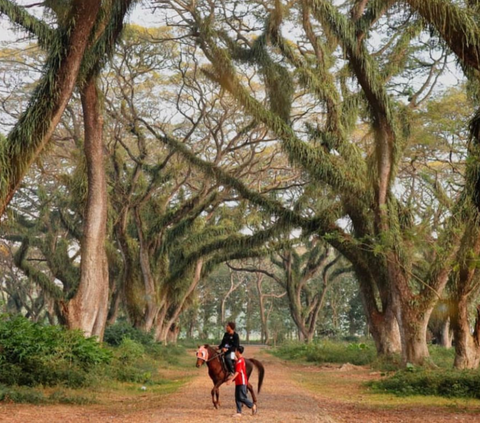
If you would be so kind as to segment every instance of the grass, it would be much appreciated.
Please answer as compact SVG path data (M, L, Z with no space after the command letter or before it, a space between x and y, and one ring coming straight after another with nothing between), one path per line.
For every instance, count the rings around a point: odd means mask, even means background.
M373 389L379 392L388 392L400 396L425 395L425 396L432 395L450 398L474 398L480 400L480 372L475 370L437 369L407 368L406 370L398 371L392 376L369 384Z
M400 357L394 357L388 360L375 358L374 346L369 344L354 344L343 342L327 341L308 345L297 343L290 343L271 351L274 356L291 361L296 367L295 380L308 389L322 396L375 409L421 408L440 407L450 410L478 411L480 406L480 372L460 372L452 370L454 351L435 346L430 347L431 362L437 367L433 370L411 367L407 370L399 371ZM362 367L349 367L346 372L339 369L342 363L362 365ZM336 369L325 365L329 363L336 363Z
M122 408L125 397L134 399L141 397L144 404L148 404L150 398L158 400L158 396L168 395L177 391L191 379L194 358L188 355L184 347L154 345L144 349L135 344L128 342L112 349L113 358L110 364L98 368L96 372L89 375L88 385L72 389L60 385L51 387L37 386L33 387L0 385L0 402L6 402L41 404L71 404L82 405L98 403L104 405Z
M480 407L480 400L465 398L458 398L454 399L435 396L425 396L421 395L407 396L400 397L394 394L376 391L368 387L366 383L379 379L379 374L373 374L369 369L361 369L342 373L341 375L339 371L323 371L314 373L310 370L298 372L296 375L296 380L308 389L318 394L341 400L342 402L360 404L367 407L371 407L379 409L387 409L413 407L444 407L449 408Z
M42 389L37 387L36 388L25 386L10 386L0 385L0 402L30 403L31 404L71 404L82 405L95 403L96 401L91 392L83 392L81 393L76 390L61 388L56 389L46 388Z
M441 409L447 414L455 412L469 413L478 413L480 409L480 400L468 398L447 398L429 395L422 395L400 396L373 388L369 386L370 382L381 380L383 372L373 370L370 366L364 366L344 371L340 370L341 365L337 362L336 367L321 365L296 358L288 366L293 369L294 381L318 396L324 401L332 401L339 403L338 407L350 405L359 410L368 410L373 413L382 410L398 410L426 410Z

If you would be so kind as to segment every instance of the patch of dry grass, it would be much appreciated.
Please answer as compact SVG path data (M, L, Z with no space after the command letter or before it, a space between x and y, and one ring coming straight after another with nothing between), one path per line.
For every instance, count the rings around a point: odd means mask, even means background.
M344 371L337 369L321 367L316 369L309 366L297 366L294 375L296 381L309 390L317 395L342 402L360 405L371 409L426 408L432 407L458 411L460 409L478 413L480 409L480 400L468 399L454 399L432 396L415 396L401 397L391 394L376 393L366 386L366 382L379 379L383 376L378 372L373 372L367 368Z

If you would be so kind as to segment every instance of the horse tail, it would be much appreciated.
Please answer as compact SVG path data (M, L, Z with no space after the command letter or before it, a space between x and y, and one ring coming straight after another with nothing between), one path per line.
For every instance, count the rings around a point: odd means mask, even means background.
M258 380L258 387L257 392L260 393L264 377L265 371L263 364L259 361L255 359L251 358L249 359L252 363L257 369L259 373Z

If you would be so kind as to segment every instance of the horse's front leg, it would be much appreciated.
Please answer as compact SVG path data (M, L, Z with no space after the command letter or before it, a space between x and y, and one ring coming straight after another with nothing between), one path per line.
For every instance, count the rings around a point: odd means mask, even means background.
M218 409L220 405L219 396L219 386L224 382L222 381L215 383L213 388L211 392L213 405L214 405L215 409Z
M252 397L253 403L257 403L257 400L253 387L250 382L248 382L247 387L248 391L250 392Z
M215 393L216 389L215 386L214 386L211 391L212 401L213 405L216 409L218 408L216 404L215 397Z
M219 381L215 386L216 402L217 406L216 408L220 407L219 394L219 389L220 387L223 383L223 381Z

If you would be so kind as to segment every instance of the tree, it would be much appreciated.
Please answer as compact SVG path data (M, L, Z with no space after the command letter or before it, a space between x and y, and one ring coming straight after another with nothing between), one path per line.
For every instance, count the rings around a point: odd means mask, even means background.
M67 6L53 2L46 4L56 14L58 30L54 32L44 23L28 15L26 11L7 2L2 10L13 20L38 37L40 44L51 49L47 64L49 76L39 83L29 110L22 116L8 138L1 156L12 172L6 175L5 182L3 210L12 197L28 167L44 147L51 136L65 109L76 84L80 86L85 126L84 134L88 181L88 196L82 245L81 279L74 296L62 304L63 316L69 327L82 329L86 336L95 335L102 339L107 317L108 297L108 269L104 246L105 242L107 211L106 182L103 160L103 121L97 88L97 78L105 59L112 51L123 26L123 19L133 1L116 1L97 18L100 8L100 3L73 2ZM13 148L7 143L16 143L16 138L27 136L30 130L34 135L19 152L17 147ZM19 153L22 159L16 158Z
M308 342L312 341L317 328L319 314L323 309L328 289L336 278L349 270L345 267L338 266L341 256L332 257L332 251L324 246L319 239L308 240L293 242L289 248L285 248L272 255L270 260L279 271L269 271L261 267L245 267L239 268L231 266L232 270L245 271L266 275L276 281L281 288L286 294L288 301L291 316L297 327L299 339ZM263 300L260 287L259 289L261 303ZM262 315L264 317L264 307L261 305ZM264 322L263 327L267 327Z
M29 107L23 114L14 128L2 144L0 157L2 171L0 193L1 198L0 215L4 212L7 205L13 196L28 168L48 142L66 107L76 85L77 78L81 70L81 66L101 4L94 0L84 1L72 0L72 7L64 25L60 25L56 33L44 24L26 13L24 9L7 0L0 2L0 11L9 16L12 21L38 34L40 43L44 46L50 45L50 52L46 62L44 74L33 94Z
M254 6L257 18L253 29L241 15L227 21L215 17L235 15L234 8L211 8L202 2L188 5L176 3L194 23L196 39L211 66L204 72L232 95L247 112L267 127L280 139L284 150L295 164L299 166L318 184L325 184L337 198L337 208L328 216L324 215L315 230L351 262L359 281L370 327L380 353L389 353L397 349L396 326L398 322L404 362L422 363L428 355L426 344L426 329L429 315L447 282L453 260L459 244L457 212L438 227L437 248L431 244L427 260L419 259L417 246L411 242L417 230L412 210L397 197L394 188L399 166L406 144L408 107L390 95L389 89L394 77L401 76L405 63L422 32L422 22L408 15L395 18L394 26L404 28L401 36L372 52L365 41L375 32L374 25L380 25L391 2L375 4L365 10L366 2L356 2L351 10L334 7L329 1L303 1L294 9L277 1L274 8ZM310 129L303 138L298 135L299 122L291 120L292 94L296 89L285 89L295 83L318 100L318 118L316 126L307 121L305 127ZM267 104L244 83L245 66L256 66L260 71L264 82L262 94L268 100ZM368 126L369 149L362 154L350 138L357 123L357 117L361 117ZM282 23L288 20L303 32L302 44L297 49L282 31ZM426 76L425 84L411 98L411 108L418 104L418 93L428 93L432 77ZM338 226L335 221L342 216L351 223L348 231ZM298 216L295 223L309 232L313 228ZM345 53L348 67L343 67L338 47ZM263 24L263 30L258 37L252 37L250 33ZM351 89L345 80L355 81L357 91ZM291 73L292 68L301 76L297 81ZM249 193L249 201L262 202ZM332 63L336 63L338 71L331 73ZM346 16L354 16L353 23ZM279 55L284 62L276 60Z
M197 60L179 61L172 44L139 42L137 37L156 38L166 34L145 31L132 28L122 43L108 83L108 114L112 117L111 170L115 233L125 262L123 286L128 313L134 325L146 331L153 330L157 339L165 343L165 336L174 324L178 326L179 316L192 297L201 278L205 277L219 264L231 258L254 256L265 253L260 247L269 238L242 236L240 231L255 211L247 210L243 200L216 180L205 176L189 163L156 141L162 131L167 130L194 148L196 156L206 157L222 166L232 175L242 176L252 185L262 186L265 191L282 189L294 177L280 167L278 171L272 169L273 165L282 165L275 148L266 148L264 134L252 125L251 120L237 117L232 103L208 83L200 84ZM172 92L172 81L181 84L179 92ZM148 120L155 120L155 127L143 124ZM162 107L151 108L158 101ZM160 113L168 108L170 114Z

